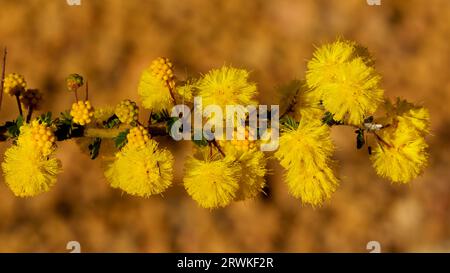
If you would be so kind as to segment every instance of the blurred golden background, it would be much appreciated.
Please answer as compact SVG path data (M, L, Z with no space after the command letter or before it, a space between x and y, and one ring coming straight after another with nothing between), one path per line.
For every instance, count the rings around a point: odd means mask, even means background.
M69 108L74 98L65 91L64 78L70 73L79 73L89 80L90 98L95 106L113 105L125 98L137 100L137 84L140 73L157 56L166 56L173 60L179 77L196 76L218 66L229 64L251 70L252 80L258 83L261 103L272 104L276 86L292 79L303 77L307 59L311 58L314 47L341 37L354 40L369 48L374 57L388 97L400 96L421 103L431 110L433 136L428 138L431 149L430 165L423 176L408 185L393 185L375 175L365 150L356 151L352 129L333 128L333 134L338 150L336 156L340 163L341 185L330 201L321 208L314 209L289 196L278 163L270 162L274 173L267 177L271 192L258 200L235 203L229 207L212 211L199 208L180 185L184 158L192 148L190 143L175 143L162 140L177 156L175 185L163 195L146 199L131 197L109 187L103 177L100 160L93 161L73 142L59 143L58 155L64 164L57 185L49 192L31 199L16 199L1 178L0 191L0 252L66 252L67 241L80 241L82 252L225 252L232 251L255 252L275 251L292 252L367 252L366 243L373 240L381 242L381 251L450 251L450 154L450 84L449 80L450 48L450 0L381 1L381 6L368 6L365 0L332 1L204 0L183 1L169 0L82 0L81 6L68 6L65 0L34 0L14 1L0 0L0 47L7 46L9 50L7 72L17 72L25 75L29 86L41 89L47 100L43 108L58 113ZM15 101L5 96L0 114L0 121L10 120L17 116ZM1 154L11 143L0 143Z

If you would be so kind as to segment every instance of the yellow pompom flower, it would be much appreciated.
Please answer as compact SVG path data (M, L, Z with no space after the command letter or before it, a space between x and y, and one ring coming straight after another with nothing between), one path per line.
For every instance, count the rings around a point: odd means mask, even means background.
M213 105L217 105L225 109L225 105L240 105L244 106L257 104L253 97L257 95L256 83L248 82L249 72L243 69L239 69L226 66L221 67L223 68L212 70L202 77L197 84L198 91L197 95L201 97L204 106Z
M396 124L378 131L378 145L373 149L371 157L372 163L378 175L382 177L387 178L396 183L406 183L414 179L422 173L427 164L428 156L428 146L423 136L417 128L411 125L410 120L400 117Z
M83 126L89 124L92 120L93 115L94 117L94 110L89 101L78 101L72 105L72 110L71 108L70 115L72 116L74 124L75 123Z
M287 171L286 179L289 190L293 196L301 199L304 203L308 203L314 206L322 204L325 200L330 198L331 194L335 191L338 185L338 180L335 176L331 168L332 162L331 157L334 151L334 147L330 135L329 127L325 125L319 120L302 119L297 128L285 128L279 140L279 148L275 155L280 161L280 163Z
M415 105L399 98L397 98L396 103L392 104L390 101L386 101L385 106L387 114L387 121L384 121L388 124L394 124L398 121L402 121L410 127L416 128L416 129L421 135L425 135L429 133L430 129L430 115L428 109L424 108L425 107Z
M325 111L319 100L314 96L314 93L303 84L297 88L299 88L294 99L295 105L294 103L293 115L296 120L307 119L321 119L325 115Z
M182 102L184 101L184 103L188 102L192 102L194 97L194 94L196 86L196 82L187 81L184 85L180 85L176 87L176 91L177 95L181 98Z
M265 178L264 178L267 172L266 165L266 160L263 152L254 148L253 150L238 153L237 157L236 157L241 168L241 177L239 181L239 188L236 194L236 200L243 200L255 198L259 194L262 192L266 184Z
M4 161L2 165L5 181L8 186L17 197L31 197L47 191L56 183L56 175L61 171L61 164L59 160L52 157L54 149L48 150L44 150L36 144L35 133L35 125L24 124L19 131L21 131L16 144L12 146L5 151ZM47 134L40 134L40 127L39 129L39 135L43 136Z
M334 191L335 191L338 184L338 180L335 176L332 169L328 166L324 165L323 167L316 166L316 170L310 169L306 170L300 167L289 169L286 175L286 180L289 188L289 192L295 197L301 199L303 203L311 204L313 206L320 206L325 201L329 199Z
M158 112L164 109L170 109L174 103L171 92L175 87L175 79L173 71L173 65L169 59L160 57L152 62L149 68L145 69L142 73L138 86L138 94L141 96L143 107L151 110L155 112Z
M128 134L127 135L127 146L132 147L130 146L137 147L142 147L146 145L150 140L150 135L147 129L146 130L143 126L139 125L139 126L131 128Z
M186 191L201 207L210 209L227 206L235 199L239 186L240 173L241 169L239 165L235 159L227 156L225 159L208 158L204 160L197 159L193 157L188 158L185 164L185 175L183 180Z
M3 85L5 93L11 96L15 96L20 94L25 91L27 86L26 83L25 79L23 76L16 73L12 73L5 76L4 80Z
M137 106L136 103L128 99L122 101L116 106L115 110L115 114L122 123L129 124L138 120L138 113L139 111Z
M370 64L371 62L370 58L361 54L361 48L352 42L342 41L338 41L330 45L326 45L318 49L314 54L314 58L308 62L308 69L306 75L306 80L308 87L312 89L311 94L315 99L321 101L325 109L333 114L336 120L342 120L350 124L357 125L361 125L366 117L374 113L378 107L383 101L383 90L378 86L381 78Z
M158 143L150 139L144 146L126 145L121 151L116 154L116 159L109 166L105 175L110 184L114 188L118 188L129 194L144 197L148 197L155 194L159 194L163 192L172 185L173 175L173 167L174 159L172 154L167 150L158 148Z
M324 45L316 49L313 54L313 58L308 62L307 66L306 77L305 77L308 87L313 88L317 88L324 84L333 81L339 67L341 65L350 61L355 58L355 54L356 44L350 41L345 41L340 39L333 43Z
M23 108L27 109L31 108L36 109L34 110L39 109L40 103L42 100L42 96L41 92L37 89L27 89L26 91L21 93L20 97L20 101L22 104Z

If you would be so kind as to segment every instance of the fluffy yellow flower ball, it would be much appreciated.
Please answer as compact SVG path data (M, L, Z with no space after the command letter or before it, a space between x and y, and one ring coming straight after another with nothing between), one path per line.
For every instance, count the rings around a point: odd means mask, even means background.
M338 186L338 180L335 176L332 170L332 162L331 157L334 151L334 147L330 135L329 127L325 125L319 120L302 119L297 128L286 128L283 132L279 140L279 148L274 156L280 160L280 164L287 170L286 179L290 193L295 197L299 198L304 202L314 206L321 205L325 200L329 199Z
M61 170L61 164L59 160L52 157L54 151L53 136L49 136L50 132L46 126L34 122L31 124L24 124L20 130L20 134L15 144L6 150L2 167L6 183L15 195L21 197L31 197L47 191L56 183L56 176Z
M376 132L377 136L377 144L370 157L377 174L382 177L390 179L393 183L406 183L414 179L421 174L427 165L428 157L428 145L425 140L425 136L429 131L429 111L423 107L417 106L404 100L397 99L395 105L388 101L386 105L387 116L385 121L389 126Z
M257 94L257 88L255 83L249 81L249 72L243 69L239 69L227 66L223 66L222 68L212 70L202 77L197 84L198 92L198 96L202 97L203 103L204 106L213 105L218 105L225 109L226 105L240 105L244 106L257 104L254 98Z
M316 101L321 101L325 109L334 115L334 119L358 126L363 123L364 119L374 113L383 100L384 91L379 86L381 78L372 66L372 61L365 50L353 42L339 40L336 42L320 47L315 51L313 59L308 62L308 69L306 75L306 81L307 85L311 90L311 96Z
M160 57L152 62L149 68L145 69L142 73L138 86L138 93L142 100L142 104L144 108L153 110L154 112L158 112L164 109L169 109L173 106L174 100L171 93L175 87L175 78L173 72L173 64L168 60L170 59Z
M230 157L214 159L209 158L205 160L201 160L190 156L185 163L185 175L183 179L184 185L187 192L201 207L210 209L227 206L235 199L239 186L240 173L241 169L238 163L235 159Z
M72 105L72 110L71 108L70 114L73 118L73 122L80 125L86 125L90 123L94 114L94 110L89 101L78 101Z
M158 144L154 140L150 140L143 146L126 145L119 153L114 161L109 167L105 173L107 179L113 188L118 188L132 195L147 197L164 192L172 183L173 177L173 167L174 159L172 154L167 150L158 148Z

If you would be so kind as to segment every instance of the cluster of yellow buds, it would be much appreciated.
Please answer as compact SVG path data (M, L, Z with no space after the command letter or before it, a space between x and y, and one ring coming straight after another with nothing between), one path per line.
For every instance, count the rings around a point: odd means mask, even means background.
M24 93L23 91L20 97L20 100L25 109L31 108L36 109L39 107L39 103L40 103L42 99L42 95L40 91L37 89L27 89Z
M163 83L166 87L173 88L175 87L175 80L173 70L173 65L168 58L159 57L151 63L150 69L151 69L153 75L163 82Z
M11 96L15 96L19 95L26 90L26 82L24 77L23 76L16 73L12 73L7 75L4 79L3 88L4 86L4 91L5 93L10 95Z
M66 84L69 91L75 91L83 85L84 81L83 82L83 77L78 74L70 74L66 79Z
M127 135L127 139L129 147L141 147L145 146L150 139L150 135L147 129L143 128L145 127L139 125L139 126L131 128L128 134Z
M233 132L233 139L228 143L231 143L234 147L236 149L244 152L252 149L256 147L256 138L253 133L249 131L248 127L246 127L245 130L244 135L244 139L238 139L238 132L236 131ZM226 140L221 140L217 143L222 146L226 144Z
M40 123L36 120L31 123L31 131L32 139L38 148L40 149L44 156L47 156L51 154L55 146L55 143L56 139L54 133L54 131L52 127L47 125L47 124Z
M116 106L115 110L115 114L122 123L129 124L135 121L137 121L138 117L138 108L135 102L132 101L128 99L122 101Z
M90 123L94 114L94 110L89 101L78 101L72 105L72 110L71 108L70 114L73 118L73 122L80 125L86 125Z

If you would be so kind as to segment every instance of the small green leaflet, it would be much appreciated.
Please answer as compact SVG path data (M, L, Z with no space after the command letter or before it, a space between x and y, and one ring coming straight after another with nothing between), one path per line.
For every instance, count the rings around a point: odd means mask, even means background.
M357 133L356 140L357 149L361 149L364 145L365 143L364 134L364 130L360 129L359 129L355 131L356 135Z
M90 153L90 157L91 159L95 159L98 156L101 144L101 138L95 138L92 143L88 146Z
M121 148L125 145L127 144L127 137L126 137L129 132L129 129L126 130L121 132L114 138L116 148L120 149Z
M287 117L282 118L280 122L283 126L289 129L295 130L297 129L299 124L295 119L290 116L285 116Z
M7 128L7 131L11 138L12 137L17 137L20 133L20 128L23 124L23 118L20 114L17 119L13 121L9 121L5 123L5 127Z
M52 113L50 112L46 112L48 113L43 114L36 119L40 122L38 123L50 125L52 122Z

